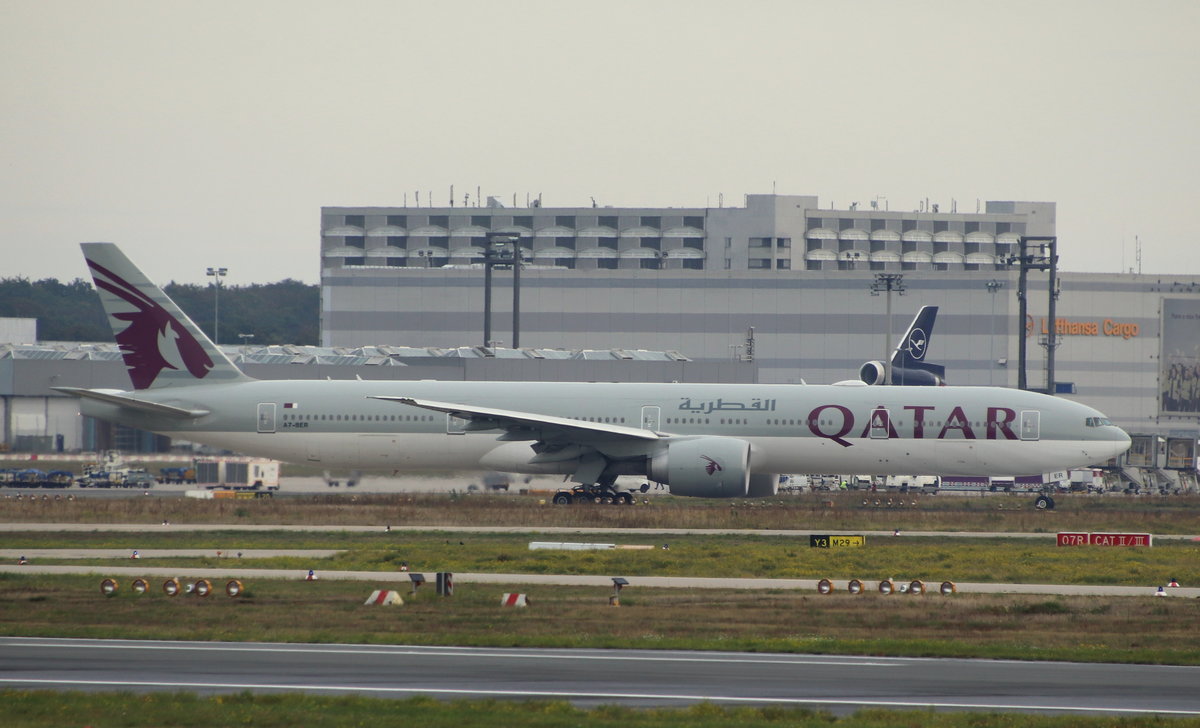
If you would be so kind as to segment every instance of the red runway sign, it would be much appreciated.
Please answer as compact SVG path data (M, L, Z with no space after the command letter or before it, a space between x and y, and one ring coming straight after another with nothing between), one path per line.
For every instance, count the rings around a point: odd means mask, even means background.
M1057 546L1081 546L1085 545L1102 546L1137 547L1152 547L1152 535L1147 533L1092 533L1058 532L1057 537Z

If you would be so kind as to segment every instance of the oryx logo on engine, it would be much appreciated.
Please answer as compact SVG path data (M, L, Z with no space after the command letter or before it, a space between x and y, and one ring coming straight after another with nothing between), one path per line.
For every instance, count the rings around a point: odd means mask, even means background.
M702 459L706 461L705 470L708 475L712 475L718 472L723 471L723 467L715 460L707 456L701 455Z

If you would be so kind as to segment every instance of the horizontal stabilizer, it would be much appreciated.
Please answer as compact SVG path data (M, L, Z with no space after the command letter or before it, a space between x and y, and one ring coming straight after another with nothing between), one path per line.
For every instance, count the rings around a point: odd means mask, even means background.
M81 398L94 400L126 408L154 414L183 418L196 418L209 414L209 410L195 409L190 409L138 399L117 393L73 387L51 387L56 391Z

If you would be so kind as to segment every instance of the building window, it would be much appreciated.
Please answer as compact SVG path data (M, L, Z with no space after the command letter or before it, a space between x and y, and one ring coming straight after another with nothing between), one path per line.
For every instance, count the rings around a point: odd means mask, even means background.
M354 247L362 249L365 248L365 238L362 236L349 236L344 238L344 244L349 247Z
M655 258L640 259L640 268L645 269L657 269L661 268L660 263L660 259Z
M639 239L640 247L661 250L661 239L652 237L643 237Z
M770 259L756 259L749 259L747 265L748 269L770 269Z
M390 267L404 267L406 263L406 259L397 257L387 257L386 260L386 265Z
M618 249L618 238L614 237L604 237L596 239L598 247L606 248L614 250Z
M569 215L565 216L555 216L555 225L560 226L574 228L576 224L575 216Z
M996 235L1011 232L1011 223L1007 222L996 222Z
M407 225L407 215L388 215L386 219L387 221L387 225L391 226L406 227Z
M607 227L615 229L619 227L618 216L600 216L597 223L601 226Z
M945 220L935 220L933 223L933 232L937 233L940 232L948 231L949 227L949 221Z
M533 227L533 216L515 216L513 219L513 224L520 227L531 228Z
M682 247L695 249L700 250L704 250L704 243L703 239L684 239Z
M685 269L702 270L704 261L701 259L686 259L682 261L682 267Z
M491 223L491 217L486 215L471 215L471 225L488 228Z
M791 248L791 238L779 238L775 241L778 248Z
M697 228L703 230L704 228L704 218L701 216L685 216L683 220L684 225L688 227Z
M407 241L407 237L403 236L388 236L386 239L389 246L402 248L406 247Z
M761 248L765 247L767 248L771 247L771 238L751 237L749 240L749 248Z
M776 259L776 269L781 270L791 270L791 260L786 258Z
M964 232L967 234L978 232L980 228L980 223L977 221L966 221L964 224Z
M618 259L597 259L597 268L604 269L617 269L618 265Z
M363 227L365 222L363 215L347 215L345 218L345 224L359 227Z
M848 230L854 228L854 220L849 218L840 218L839 221L839 230Z
M365 257L345 257L344 260L344 266L361 266L365 265Z
M904 219L901 223L901 232L908 232L917 230L917 221L914 219Z
M870 221L870 230L873 232L886 229L886 220L879 218L872 218Z
M808 230L817 229L823 227L823 219L818 217L809 217L808 220Z
M661 217L657 216L641 216L640 221L640 225L645 227L660 228L661 226Z
M429 224L444 227L449 227L449 215L431 215L429 218Z

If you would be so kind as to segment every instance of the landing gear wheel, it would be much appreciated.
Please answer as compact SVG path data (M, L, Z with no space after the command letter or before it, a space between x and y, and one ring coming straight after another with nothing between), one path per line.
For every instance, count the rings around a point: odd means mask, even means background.
M632 505L634 501L632 494L628 492L623 492L618 494L617 499L617 503L625 505Z
M558 505L568 505L573 502L573 498L570 493L561 492L555 494L552 500L553 504Z
M1055 507L1055 503L1053 498L1047 495L1039 495L1035 500L1034 505L1037 510L1053 510Z

